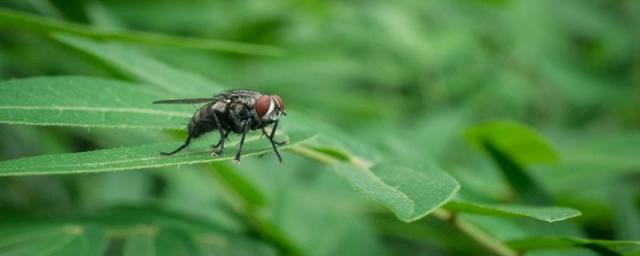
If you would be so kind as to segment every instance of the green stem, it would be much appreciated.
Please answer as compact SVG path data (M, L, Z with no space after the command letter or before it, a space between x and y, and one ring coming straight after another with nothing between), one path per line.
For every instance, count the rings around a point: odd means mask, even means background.
M449 223L455 227L463 233L490 251L497 255L504 256L519 256L518 252L512 249L500 241L492 237L488 234L483 231L473 224L469 222L459 218L456 213L440 208L433 212L432 215L436 218Z
M308 147L304 145L296 145L288 148L287 149L293 152L324 164L328 165L332 165L342 160L313 149ZM371 164L365 160L351 155L348 162L358 168L363 169L367 169L371 167Z

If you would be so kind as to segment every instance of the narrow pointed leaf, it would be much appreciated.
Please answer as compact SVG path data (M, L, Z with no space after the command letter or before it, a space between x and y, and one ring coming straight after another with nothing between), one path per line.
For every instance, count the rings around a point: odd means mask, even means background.
M10 160L0 162L0 176L33 175L87 173L166 167L174 167L183 165L205 163L219 161L232 160L238 148L237 141L228 144L223 155L219 156L211 156L210 142L203 139L196 142L188 149L178 154L171 156L163 156L158 153L176 148L182 143L178 142L170 143L161 143L76 153L45 155ZM243 157L259 155L272 152L273 150L268 140L257 135L247 137L243 151ZM280 136L280 140L288 140L288 144L280 148L284 149L311 139L315 135L303 132L293 131Z
M557 222L582 215L580 211L571 208L551 206L534 206L524 205L502 204L483 204L475 203L459 200L452 200L444 207L455 211L473 213L487 215L511 217L526 217L548 222Z
M54 20L34 15L4 8L0 8L0 27L5 26L5 27L18 28L34 32L46 34L56 32L63 32L96 39L107 39L151 45L210 50L224 51L248 54L265 55L277 56L282 54L282 50L276 47L221 40L183 37L161 34L133 31L116 31L100 29L83 25Z
M120 128L180 129L184 129L194 110L192 106L168 106L152 105L153 101L166 98L168 93L144 85L90 77L68 76L46 77L12 80L0 83L0 123L17 124Z

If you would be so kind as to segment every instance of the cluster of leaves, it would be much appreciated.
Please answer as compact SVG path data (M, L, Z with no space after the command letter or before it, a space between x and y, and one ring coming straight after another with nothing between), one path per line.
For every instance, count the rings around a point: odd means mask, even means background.
M428 4L414 0L341 3L278 1L274 2L158 1L14 1L0 4L0 151L0 253L10 255L269 255L273 254L314 255L453 254L542 255L640 255L640 213L638 184L640 141L639 89L640 33L633 29L640 24L640 5L631 0L607 4L603 1L435 1ZM157 99L200 97L238 87L279 93L288 103L279 138L290 142L283 147L285 164L278 164L270 154L272 146L257 134L248 137L241 166L228 164L239 140L233 136L225 155L210 157L211 136L200 139L184 153L165 158L157 153L179 146L194 106L151 105Z

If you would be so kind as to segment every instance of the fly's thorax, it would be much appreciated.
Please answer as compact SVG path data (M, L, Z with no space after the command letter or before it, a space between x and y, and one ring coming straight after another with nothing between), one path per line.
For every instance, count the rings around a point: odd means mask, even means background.
M211 110L217 111L220 112L225 112L227 108L227 106L230 102L230 100L221 100L216 102L211 106Z

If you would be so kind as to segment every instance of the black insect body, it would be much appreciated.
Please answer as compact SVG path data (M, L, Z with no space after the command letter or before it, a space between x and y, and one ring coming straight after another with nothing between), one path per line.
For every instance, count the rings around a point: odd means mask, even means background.
M220 138L216 145L212 145L214 149L211 155L217 155L222 153L224 149L224 144L230 132L241 134L241 138L239 147L233 162L240 163L240 157L246 134L251 130L256 130L261 129L262 133L268 138L280 162L282 159L276 146L287 143L275 141L274 137L280 117L286 114L283 99L276 95L264 95L258 92L246 90L232 90L216 95L211 98L185 99L155 101L154 104L174 104L207 103L195 112L188 125L188 136L183 144L175 150L171 152L161 152L162 155L172 155L187 147L193 139L197 138L206 133L215 130L220 131ZM269 124L274 124L271 133L267 133L265 129Z

